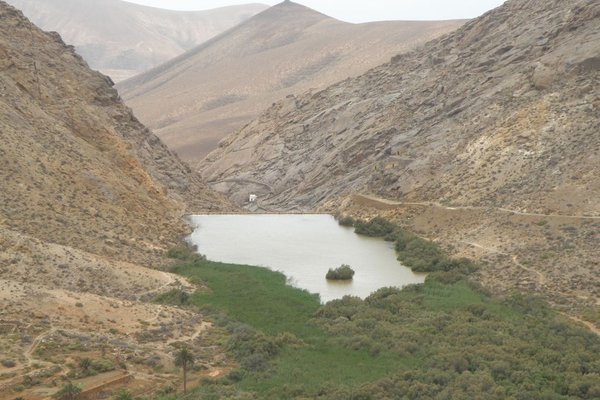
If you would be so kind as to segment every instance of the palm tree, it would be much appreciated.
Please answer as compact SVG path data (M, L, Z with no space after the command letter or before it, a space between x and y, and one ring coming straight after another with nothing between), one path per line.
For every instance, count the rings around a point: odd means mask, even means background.
M55 394L54 397L60 400L76 400L79 395L82 391L81 387L75 384L69 382L63 386L60 391Z
M92 363L90 359L88 358L84 358L80 360L79 365L84 374L88 374L89 371L92 366Z
M187 346L183 345L176 354L175 360L175 364L182 367L183 371L183 382L184 394L186 394L187 372L188 367L192 366L194 362L194 355L188 350Z

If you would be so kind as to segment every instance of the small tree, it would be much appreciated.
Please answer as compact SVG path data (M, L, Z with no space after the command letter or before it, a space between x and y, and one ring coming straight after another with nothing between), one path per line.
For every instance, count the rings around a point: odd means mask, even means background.
M329 269L326 275L326 279L331 280L352 280L355 272L349 265L343 264L341 266L335 269Z
M82 391L81 386L71 383L73 382L69 382L63 386L60 391L55 394L54 397L60 400L76 400Z
M183 373L183 382L184 394L186 394L187 388L186 389L187 379L187 372L188 368L194 364L194 356L185 345L180 348L176 354L175 361L175 365L182 367Z
M84 358L79 361L79 366L84 374L88 374L92 366L92 361L88 358Z

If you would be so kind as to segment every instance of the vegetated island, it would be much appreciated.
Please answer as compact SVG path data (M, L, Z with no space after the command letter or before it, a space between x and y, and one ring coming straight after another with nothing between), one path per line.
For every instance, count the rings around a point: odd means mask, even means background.
M335 269L329 269L326 275L326 280L352 280L355 272L349 265L343 264L341 266Z

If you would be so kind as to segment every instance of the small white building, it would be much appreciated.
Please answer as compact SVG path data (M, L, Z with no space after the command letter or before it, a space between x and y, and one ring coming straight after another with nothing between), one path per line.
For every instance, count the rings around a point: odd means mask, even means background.
M257 195L253 194L250 194L249 197L249 202L251 203L255 203L257 199Z

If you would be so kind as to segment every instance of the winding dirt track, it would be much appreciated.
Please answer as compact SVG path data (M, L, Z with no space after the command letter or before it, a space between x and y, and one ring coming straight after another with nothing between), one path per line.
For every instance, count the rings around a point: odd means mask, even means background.
M553 214L530 213L499 207L466 206L445 206L436 202L401 202L389 200L370 195L360 194L356 194L351 197L359 202L364 201L379 203L385 206L427 206L439 208L447 210L495 210L516 215L553 218L591 219L600 220L600 216L583 216L575 215Z
M461 206L453 207L447 206L434 202L401 202L385 199L370 195L362 194L356 194L352 196L352 200L358 204L377 205L387 208L391 206L418 206L433 207L448 210L493 210L514 215L538 217L551 219L554 218L564 218L584 220L599 220L600 216L583 216L573 215L551 214L530 213L498 207ZM521 263L516 255L504 252L493 247L485 246L473 241L469 241L461 240L460 242L484 251L490 253L498 254L509 257L516 266L525 271L536 276L538 285L541 287L545 286L548 281L547 277L540 271L526 266ZM595 334L600 336L600 329L593 324L589 322L572 315L561 313L564 316L586 327Z
M503 255L511 257L511 259L515 265L524 270L528 272L537 276L538 283L541 287L546 284L547 280L546 276L543 273L532 268L527 267L519 262L517 256L489 247L486 247L475 242L461 241L461 242L474 247L478 248L487 252L492 253Z
M574 321L584 325L586 327L592 332L599 336L600 336L600 329L598 328L593 324L591 322L585 321L577 317L573 316L564 313L560 313L570 319Z
M590 216L580 216L566 215L550 214L528 213L504 208L490 207L467 206L455 207L445 206L435 202L400 202L384 199L374 196L362 194L356 194L352 197L359 202L365 201L378 203L385 206L426 206L439 208L447 210L488 210L490 209L517 215L543 217L551 218L555 217L589 219L600 219L600 217ZM546 276L541 272L520 263L517 256L503 252L495 248L484 246L478 243L470 241L460 241L463 243L478 248L487 252L509 256L515 265L524 270L532 274L537 276L537 281L540 286L544 286L547 281Z

